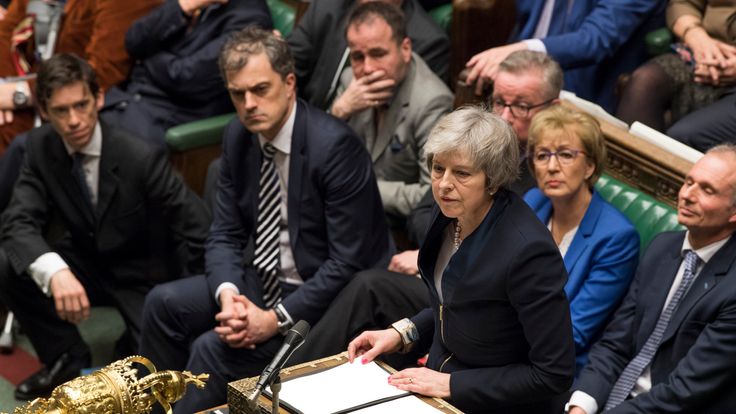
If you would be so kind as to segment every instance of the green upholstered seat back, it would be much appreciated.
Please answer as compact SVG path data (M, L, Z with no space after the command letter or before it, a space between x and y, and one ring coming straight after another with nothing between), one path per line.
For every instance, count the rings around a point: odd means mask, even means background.
M625 215L632 222L639 234L642 254L650 242L658 232L673 230L682 230L683 228L677 221L677 215L676 210L646 194L623 183L609 176L603 175L596 184L596 189L602 197Z
M295 8L280 0L267 0L267 4L269 8L275 29L279 30L283 37L288 36L294 27L296 12Z
M452 17L452 3L442 5L438 6L428 11L430 16L445 32L449 34L451 25Z

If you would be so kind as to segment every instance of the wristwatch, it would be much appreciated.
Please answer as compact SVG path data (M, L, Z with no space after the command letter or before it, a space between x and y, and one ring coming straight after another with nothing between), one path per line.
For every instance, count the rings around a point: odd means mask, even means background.
M414 323L407 317L392 324L391 327L396 330L399 334L401 338L402 342L402 347L398 352L403 354L408 353L414 346L416 342L419 338L418 332Z
M285 310L283 309L283 305L279 304L273 308L274 311L277 317L277 325L279 333L283 335L286 335L291 327L294 325L293 321L287 316Z
M30 98L30 94L28 90L27 84L24 82L16 82L16 88L13 94L12 98L13 104L15 108L21 108L25 107L29 104Z

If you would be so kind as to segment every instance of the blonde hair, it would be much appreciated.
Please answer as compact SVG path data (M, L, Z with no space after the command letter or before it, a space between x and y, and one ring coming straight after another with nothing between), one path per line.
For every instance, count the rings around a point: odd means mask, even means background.
M576 111L561 105L554 105L541 111L534 116L529 128L527 146L531 168L535 169L532 160L536 146L541 139L552 131L558 131L569 136L575 136L580 139L586 156L595 167L591 176L585 179L591 189L604 170L606 161L606 143L599 122L593 117L585 113Z

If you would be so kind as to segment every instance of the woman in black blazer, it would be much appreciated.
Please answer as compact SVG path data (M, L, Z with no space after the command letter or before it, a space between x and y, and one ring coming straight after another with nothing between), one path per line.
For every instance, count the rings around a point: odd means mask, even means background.
M563 290L567 275L561 256L549 233L522 199L505 188L518 175L519 145L512 129L499 117L477 107L464 107L444 117L432 131L425 148L432 176L432 191L439 208L433 212L433 220L419 255L419 266L422 277L430 292L431 306L411 318L398 321L386 330L365 332L350 343L348 350L351 361L359 357L364 364L383 353L416 351L429 353L426 367L406 369L392 375L388 381L400 389L434 397L446 398L464 412L561 412L555 397L570 388L574 373L574 349L568 303Z

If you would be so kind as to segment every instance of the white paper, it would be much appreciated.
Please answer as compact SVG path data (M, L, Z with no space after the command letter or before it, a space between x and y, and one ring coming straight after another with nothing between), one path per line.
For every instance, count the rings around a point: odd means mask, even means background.
M377 405L352 412L358 414L405 414L409 413L414 414L436 414L440 411L415 396L408 396Z
M360 405L372 401L407 393L388 384L388 378L390 374L373 362L364 365L357 361L355 364L346 363L330 369L283 382L280 394L280 400L288 403L305 414L328 414Z
M628 125L623 121L615 117L606 111L600 106L594 103L578 97L574 93L567 91L560 91L560 99L565 100L573 104L581 110L591 115L602 119L616 127L624 130L628 130Z
M696 163L704 154L666 135L638 121L633 123L629 131L631 134L641 138L650 143L692 163Z

